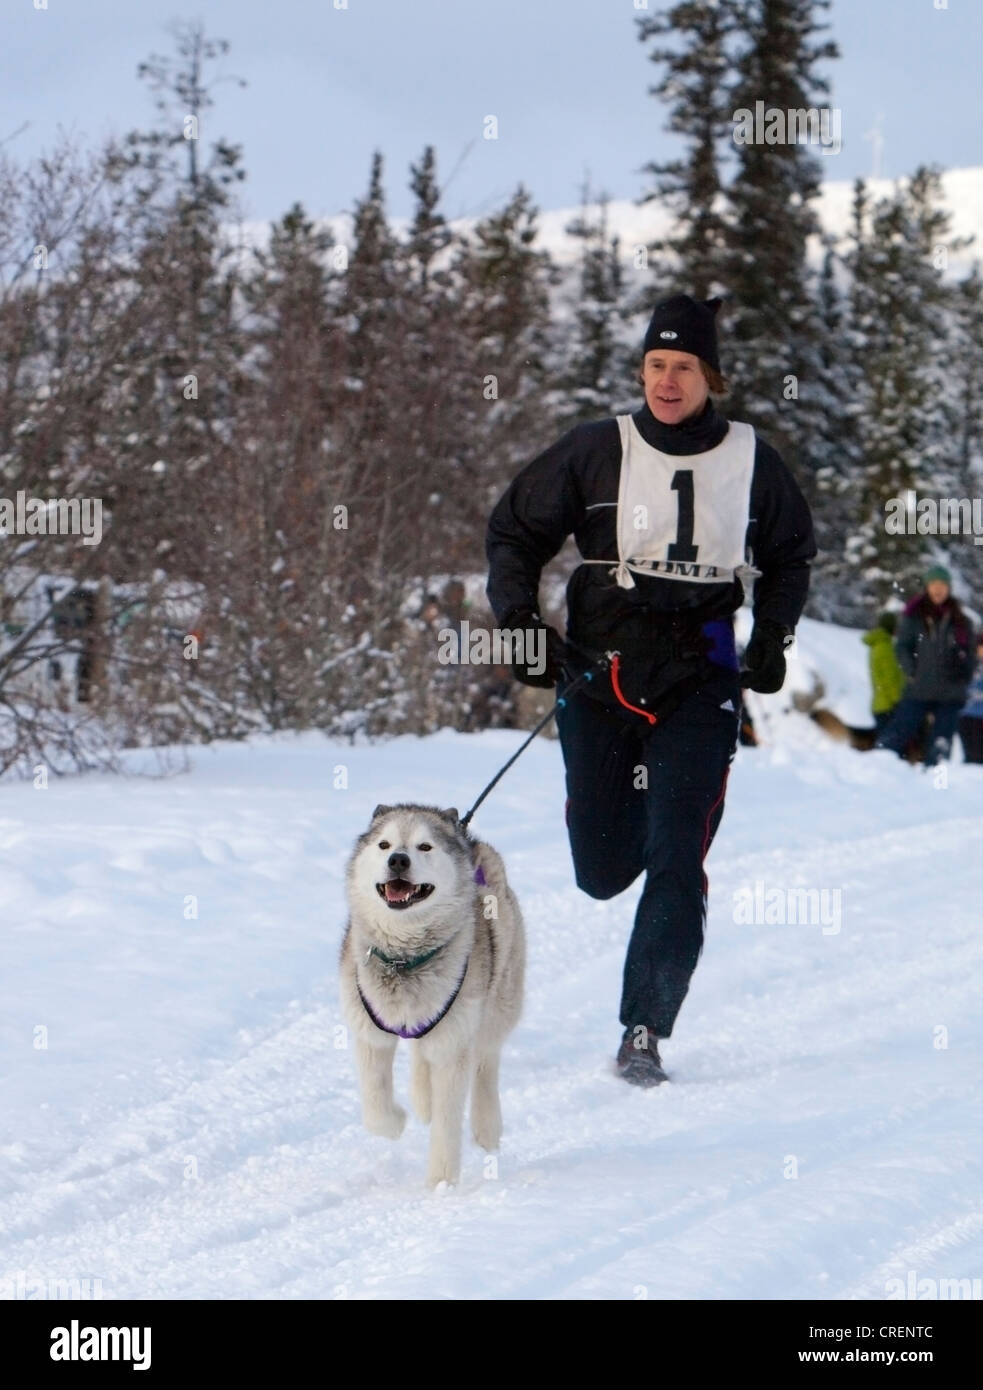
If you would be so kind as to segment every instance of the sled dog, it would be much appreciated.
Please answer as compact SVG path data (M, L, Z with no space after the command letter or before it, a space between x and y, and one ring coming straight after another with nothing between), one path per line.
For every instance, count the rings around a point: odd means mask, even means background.
M410 1100L418 1119L431 1125L428 1185L458 1180L464 1111L469 1091L471 1131L476 1142L487 1151L498 1148L501 1130L498 1078L500 1048L520 1015L525 957L524 929L518 902L508 884L502 859L490 845L474 839L460 824L457 810L411 804L377 805L368 828L357 841L345 873L349 916L342 947L340 972L343 1009L353 1039L366 1128L393 1140L401 1135L407 1116L393 1095L393 1060L399 1037L411 1040Z

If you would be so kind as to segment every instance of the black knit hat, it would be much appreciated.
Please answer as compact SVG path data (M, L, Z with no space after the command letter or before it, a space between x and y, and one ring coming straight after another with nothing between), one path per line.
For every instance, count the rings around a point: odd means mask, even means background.
M651 350L663 349L692 353L700 358L716 371L720 372L716 330L716 315L722 302L720 298L712 298L702 303L685 294L678 294L660 303L655 308L644 340L643 357Z

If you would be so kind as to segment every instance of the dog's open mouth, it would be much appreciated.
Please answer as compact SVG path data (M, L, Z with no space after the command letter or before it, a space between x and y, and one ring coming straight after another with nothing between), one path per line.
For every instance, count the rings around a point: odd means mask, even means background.
M401 878L395 878L376 885L377 891L390 908L404 908L429 896L433 891L434 885L427 883L416 884Z

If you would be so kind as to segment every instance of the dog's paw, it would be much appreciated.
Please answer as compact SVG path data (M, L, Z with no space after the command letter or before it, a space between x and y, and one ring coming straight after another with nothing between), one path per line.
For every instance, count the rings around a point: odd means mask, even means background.
M390 1109L376 1112L365 1113L363 1119L365 1127L373 1134L394 1140L400 1137L404 1129L407 1118L407 1113L401 1106L395 1105Z
M501 1129L486 1123L479 1123L472 1126L472 1135L476 1144L487 1152L495 1152L500 1148Z
M439 1146L429 1154L427 1177L427 1185L432 1188L436 1188L443 1184L456 1184L460 1175L460 1151L453 1148L444 1150Z

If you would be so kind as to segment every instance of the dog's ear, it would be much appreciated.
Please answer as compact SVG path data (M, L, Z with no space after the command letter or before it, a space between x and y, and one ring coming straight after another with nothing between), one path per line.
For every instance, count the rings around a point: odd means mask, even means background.
M389 812L393 809L391 806L380 803L374 809L371 819L373 821L380 816Z
M449 821L456 826L460 820L459 810L455 807L440 810L439 814L445 819Z

